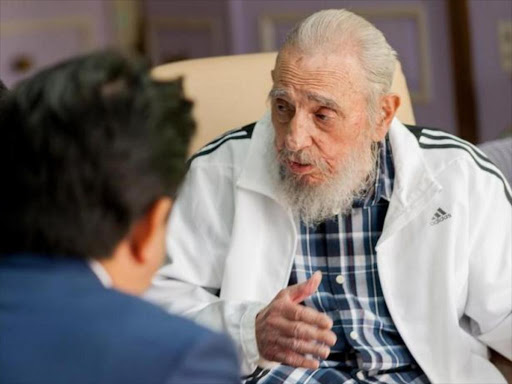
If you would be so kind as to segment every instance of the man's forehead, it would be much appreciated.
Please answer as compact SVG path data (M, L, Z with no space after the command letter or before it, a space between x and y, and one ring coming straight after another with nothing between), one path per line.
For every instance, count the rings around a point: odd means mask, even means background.
M333 45L326 45L308 49L308 50L291 47L284 48L279 53L276 65L276 70L282 65L295 65L299 66L310 63L317 63L323 67L333 69L342 66L357 64L355 65L360 66L359 55L359 51L354 45L342 44L337 44Z
M273 78L274 80L273 89L270 94L271 99L278 95L284 98L295 100L299 97L304 98L311 102L318 104L340 111L346 102L347 98L357 98L364 93L364 84L360 73L352 68L348 68L341 63L338 67L335 63L327 63L334 65L330 66L323 65L322 60L315 60L308 62L309 58L306 57L302 60L298 61L285 58L281 62L276 68Z
M300 52L288 52L284 51L280 56L273 74L274 83L274 87L278 88L299 87L303 86L314 89L316 93L321 94L321 90L336 87L340 84L344 84L348 85L358 83L362 73L359 67L359 61L354 55L350 54L330 53L326 52L305 54Z

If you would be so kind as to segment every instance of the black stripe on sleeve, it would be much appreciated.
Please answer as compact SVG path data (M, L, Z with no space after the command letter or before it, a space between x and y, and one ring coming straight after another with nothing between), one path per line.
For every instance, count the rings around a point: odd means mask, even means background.
M475 156L487 163L494 165L492 162L475 147L470 143L454 136L451 136L442 130L434 128L409 125L405 125L411 133L413 133L418 141L420 147L426 149L444 149L448 148L453 149L461 149L467 152L480 169L493 175L499 178L503 184L505 195L510 204L512 205L512 196L506 186L507 184L504 178L497 172L480 163ZM454 144L435 144L421 143L420 140L422 136L434 140L452 140ZM430 135L425 131L434 131L444 135ZM475 149L474 153L463 145L467 145Z
M426 127L410 125L405 125L406 128L412 133L413 133L417 140L419 141L419 140L422 135L423 130L429 130L433 131L442 132L444 133L445 132L439 129Z
M233 129L226 132L210 142L203 146L198 152L201 152L204 148L214 144L218 143L224 139L228 136L238 133L247 131L246 128L253 124L248 125L241 128Z
M492 169L488 168L477 161L474 155L470 150L463 146L459 144L426 144L420 142L419 144L421 148L428 149L448 149L446 148L455 149L461 149L467 152L471 157L476 164L480 169L497 177L501 180L504 189L505 195L510 204L512 205L512 196L509 192L506 186L506 183L504 179L499 173ZM489 161L490 165L493 163Z
M251 123L237 130L230 131L216 139L206 145L189 159L187 162L187 166L190 166L193 160L199 157L207 155L213 152L222 146L226 142L232 140L251 139L254 128L257 123ZM235 135L234 134L244 132L246 134L240 135Z
M457 137L445 135L440 136L430 135L424 131L423 131L421 135L421 137L425 137L434 140L451 140L457 143L460 143L464 145L468 145L470 147L474 149L474 154L483 161L494 165L492 162L475 147L472 144Z

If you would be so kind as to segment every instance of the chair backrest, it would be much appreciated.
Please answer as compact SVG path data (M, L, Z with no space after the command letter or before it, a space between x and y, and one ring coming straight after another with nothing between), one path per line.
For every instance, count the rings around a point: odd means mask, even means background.
M162 80L167 80L183 76L185 93L195 103L194 110L194 116L198 125L197 133L191 145L190 150L192 154L207 143L227 130L243 126L259 119L268 107L268 94L272 86L271 73L275 63L276 52L226 56L189 60L162 65L153 69L152 74L155 79ZM398 118L403 122L409 124L415 123L411 102L405 78L399 65L394 76L392 91L401 95L401 105L397 114Z

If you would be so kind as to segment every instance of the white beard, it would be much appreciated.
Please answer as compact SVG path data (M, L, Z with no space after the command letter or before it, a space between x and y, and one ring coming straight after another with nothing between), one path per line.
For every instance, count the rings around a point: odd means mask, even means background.
M367 150L360 150L356 148L350 151L338 166L337 174L331 175L326 173L326 165L321 161L316 160L306 153L295 153L295 159L299 159L306 163L312 163L324 173L327 180L317 185L311 185L307 183L298 176L292 173L278 161L280 176L280 186L281 196L284 200L301 219L307 225L313 227L327 219L339 214L345 214L350 211L354 199L363 197L372 190L375 182L378 152L378 145L368 140ZM292 154L285 150L278 154L277 158L288 157Z

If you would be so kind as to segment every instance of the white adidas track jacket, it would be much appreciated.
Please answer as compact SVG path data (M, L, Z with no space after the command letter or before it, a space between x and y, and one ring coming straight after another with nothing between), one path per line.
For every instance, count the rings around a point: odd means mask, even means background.
M413 134L395 118L389 132L396 174L394 190L377 250L379 274L386 302L395 324L414 358L433 383L505 383L504 379L487 358L487 346L512 359L512 264L512 201L510 189L499 170L475 147L449 134L429 129L415 129ZM279 290L287 286L296 249L296 231L291 213L279 200L276 192L277 172L271 172L272 126L268 114L258 123L227 134L205 147L195 156L170 218L167 241L171 263L161 268L147 297L171 311L185 315L209 327L229 333L237 345L243 364L243 373L248 374L255 368L259 358L255 339L254 320L258 311L272 300Z

